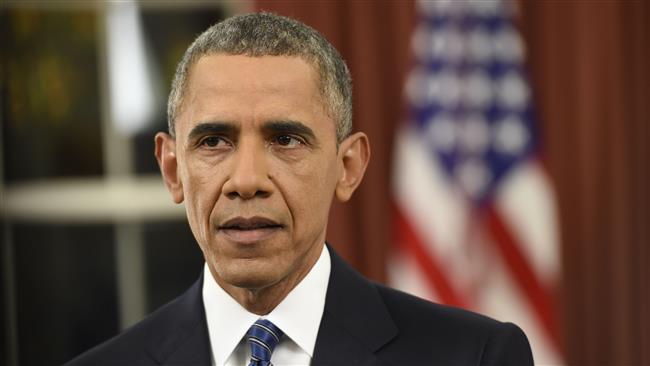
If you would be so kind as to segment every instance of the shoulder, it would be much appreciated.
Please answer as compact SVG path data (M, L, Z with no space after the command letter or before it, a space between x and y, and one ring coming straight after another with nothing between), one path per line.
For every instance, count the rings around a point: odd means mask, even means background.
M514 324L501 322L482 315L465 310L433 303L370 281L356 271L331 249L332 266L325 311L331 321L323 322L327 331L322 333L331 338L341 337L334 330L343 329L350 334L364 346L359 348L371 349L375 352L379 363L387 365L511 365L527 366L534 364L526 335ZM338 327L331 326L336 320ZM330 345L324 341L322 345Z
M65 366L98 365L159 365L161 360L165 360L184 342L195 334L200 333L203 315L200 288L201 281L197 281L186 293L156 310L141 321L130 327L114 337L91 349L65 364Z
M146 350L146 341L151 335L156 333L158 323L164 322L166 306L153 313L143 320L112 338L96 346L69 362L64 366L101 365L134 364L140 364L144 365L153 364Z
M417 349L437 349L433 357L439 359L440 364L512 365L532 365L532 355L528 341L522 330L512 323L506 323L466 310L434 303L379 284L373 284L380 295L398 330L398 337L392 342Z
M471 330L472 332L481 334L485 332L489 332L492 328L497 327L502 323L488 317L469 311L454 307L434 303L403 292L395 289L378 284L373 284L379 293L391 315L394 321L399 324L402 331L413 330L418 332L423 331L422 326L425 325L430 326L435 324L435 329L430 329L427 331L445 331L449 329L453 332L459 330Z

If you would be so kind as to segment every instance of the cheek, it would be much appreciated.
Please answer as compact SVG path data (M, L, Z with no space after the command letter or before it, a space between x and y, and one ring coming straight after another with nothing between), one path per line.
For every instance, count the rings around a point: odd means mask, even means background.
M336 165L330 161L322 159L318 161L314 161L304 164L299 164L283 174L285 178L291 177L284 190L287 197L288 204L296 217L296 221L297 225L306 224L310 226L325 224L328 216L329 207L331 203L334 193L336 184Z
M220 181L214 170L203 167L187 166L183 172L183 187L185 198L186 211L191 228L201 246L207 243L207 239L210 231L210 217L220 191Z

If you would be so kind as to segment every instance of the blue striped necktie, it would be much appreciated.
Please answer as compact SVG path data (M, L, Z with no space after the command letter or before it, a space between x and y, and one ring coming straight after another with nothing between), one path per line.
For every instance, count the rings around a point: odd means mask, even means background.
M284 334L280 329L271 322L265 319L258 319L249 329L246 336L252 350L250 366L272 366L270 361L272 352L277 345Z

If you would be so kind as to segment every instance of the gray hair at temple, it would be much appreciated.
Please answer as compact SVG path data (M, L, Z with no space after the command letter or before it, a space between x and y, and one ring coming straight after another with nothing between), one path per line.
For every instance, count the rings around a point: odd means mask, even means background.
M187 87L190 69L201 57L214 54L243 55L254 57L267 56L296 56L315 66L319 73L319 87L323 100L323 105L328 115L336 121L337 143L348 137L352 129L352 83L350 73L346 64L338 52L322 35L312 28L293 19L269 13L252 13L232 17L213 25L200 35L189 47L177 67L168 101L168 126L170 134L174 137L174 125L181 108Z

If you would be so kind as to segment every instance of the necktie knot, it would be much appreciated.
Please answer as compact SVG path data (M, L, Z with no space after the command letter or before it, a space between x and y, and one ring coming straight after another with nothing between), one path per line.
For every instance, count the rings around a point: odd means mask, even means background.
M271 322L265 319L258 319L249 329L246 336L247 340L251 347L251 361L249 366L270 366L271 354L284 334L280 329Z

